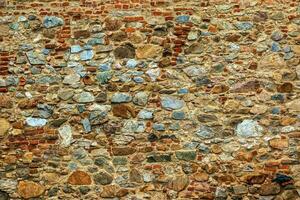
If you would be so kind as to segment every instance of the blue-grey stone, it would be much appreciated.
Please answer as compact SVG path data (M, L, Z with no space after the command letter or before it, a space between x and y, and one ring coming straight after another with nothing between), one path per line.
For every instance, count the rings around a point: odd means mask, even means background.
M94 95L92 93L88 92L81 92L83 93L75 94L73 97L74 100L79 103L86 103L93 102L95 99Z
M186 73L187 76L193 77L197 76L197 77L206 75L207 73L207 69L204 67L196 65L192 65L194 66L190 66L183 69L184 73Z
M176 17L176 21L180 23L185 23L189 22L190 18L190 16L188 15L181 15Z
M171 124L170 123L169 129L175 131L175 130L179 130L180 128L180 124L176 122Z
M37 107L39 111L39 117L44 118L48 118L52 116L53 112L53 107L49 105L45 104L38 104Z
M92 132L91 131L91 125L88 118L83 118L85 119L81 120L81 122L86 133Z
M145 131L146 126L144 121L128 120L127 121L126 120L122 129L122 132L127 133L141 133Z
M91 60L93 58L94 54L92 50L85 50L81 52L80 55L80 59L83 61Z
M277 93L279 94L275 94L271 96L271 100L278 101L282 101L280 102L284 101L285 97L285 95L283 94Z
M169 110L177 110L182 108L185 104L185 102L184 101L171 96L164 96L162 97L161 98L161 104L164 109Z
M198 150L203 153L209 153L210 151L210 150L209 146L203 143L200 143L197 147Z
M26 120L27 125L34 127L41 127L46 125L47 121L46 119L38 118L28 117Z
M134 68L138 65L138 61L137 61L134 59L129 59L126 64L126 67L130 68Z
M72 136L72 129L70 125L66 124L66 125L61 126L58 130L61 140L60 139L60 144L61 146L66 147L70 145L72 141L73 137Z
M182 111L174 111L172 114L172 118L176 120L181 120L185 119L185 113Z
M82 51L82 49L80 45L72 45L71 48L71 53L78 53Z
M94 33L92 37L95 38L103 38L105 35L105 33L96 33L95 35Z
M178 94L187 94L189 92L187 88L181 88L178 90Z
M78 168L77 163L71 162L68 164L68 168L71 170L76 170Z
M144 83L144 79L141 77L138 76L133 78L134 82L139 83Z
M273 114L280 114L280 112L281 112L279 107L274 107L274 109L273 107L271 111L272 113Z
M152 119L153 117L153 111L148 110L145 109L141 110L138 114L138 118L141 119Z
M104 63L99 65L99 70L102 71L107 71L111 70L111 63Z
M271 51L276 52L282 51L281 50L279 43L275 42L272 42L271 45Z
M78 112L81 113L85 111L85 105L83 104L78 104L77 107ZM72 90L72 92L73 92L73 91ZM69 95L68 94L68 96L69 96ZM72 94L72 96L73 96L73 95ZM62 97L62 99L63 99L63 98Z
M240 50L240 46L238 44L230 43L228 46L230 51L234 51L235 52Z
M292 51L291 47L289 46L285 46L283 49L284 52L287 53Z
M133 103L137 105L144 106L147 104L148 100L149 93L143 92L139 92L134 96L133 101Z
M85 158L88 154L86 150L82 148L80 148L76 149L73 153L73 157L78 160Z
M287 52L289 53L285 53L284 58L286 60L288 60L294 57L294 53L292 52Z
M37 66L34 66L30 67L30 69L31 73L35 75L40 73L41 71L41 69L36 67Z
M45 57L43 54L40 54L34 51L29 51L25 53L27 54L26 55L30 63L30 64L35 65L44 65L45 63L46 58Z
M117 103L130 102L132 99L131 95L128 93L115 93L112 97L111 102L113 103Z
M45 16L43 20L44 27L47 28L51 28L59 26L62 26L64 24L64 20L61 18L54 16Z
M44 48L43 47L42 52L44 55L49 55L49 54L51 50L49 49Z
M235 27L236 25L237 29L245 31L250 30L253 28L253 23L249 22L237 22L236 24L235 22Z
M34 46L33 48L33 45L29 44L21 44L19 48L20 50L24 51L28 51L33 50Z
M18 22L23 22L27 21L27 18L24 16L19 16L18 18Z
M158 123L154 123L152 127L154 130L159 131L164 131L165 129L165 128L164 124Z
M93 46L88 44L85 44L83 47L84 50L92 50L93 48Z
M100 72L96 75L96 79L101 83L99 84L107 84L112 77L112 71L103 71L105 72Z
M57 83L61 81L60 78L61 77L55 76L49 76L45 75L41 77L36 80L36 83L41 84L50 84Z
M153 82L156 81L156 80L159 76L161 72L162 71L158 68L153 68L155 69L150 69L146 71L146 74L150 77Z
M63 84L70 85L76 84L79 83L80 79L80 75L79 75L75 73L74 74L70 74L64 77Z
M215 135L213 130L209 127L205 126L201 126L196 132L195 134L199 137L205 139L210 139L214 137L214 135Z
M34 15L29 15L28 18L28 20L35 20L37 17Z
M283 36L282 32L278 31L274 31L271 35L271 39L275 41L280 41L283 37Z
M241 137L247 137L245 138L252 137L257 137L261 136L263 131L263 127L259 125L257 121L246 119L237 125L236 130L236 134Z
M9 86L17 86L19 83L19 78L15 76L11 75L7 77L5 83L6 81L6 85Z
M88 40L87 43L89 45L95 46L96 45L101 45L105 44L105 40L102 38L92 38Z
M91 124L94 125L100 124L98 123L101 122L107 115L107 111L105 110L95 110L97 111L92 111L89 115L89 119Z

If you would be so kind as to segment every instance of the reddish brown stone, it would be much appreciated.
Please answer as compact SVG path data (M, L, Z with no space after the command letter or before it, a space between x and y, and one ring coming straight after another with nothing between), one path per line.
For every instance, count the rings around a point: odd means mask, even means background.
M18 105L19 108L24 109L30 109L36 107L38 103L39 102L35 99L27 100L29 99L23 99L25 100L21 100Z
M255 80L251 80L251 81L244 82L235 84L230 90L230 92L235 93L242 93L255 92L260 88L260 84L259 81Z
M265 179L266 179L266 175L262 174L258 174L254 173L256 174L251 174L244 177L243 176L244 181L248 183L249 184L260 184L264 183Z
M189 182L189 180L187 176L185 175L178 175L174 176L174 177L171 181L170 180L167 186L169 189L174 190L178 192L183 190L188 186Z
M136 117L136 113L134 109L131 105L127 104L117 104L116 106L115 104L112 108L113 115L117 117L121 117L127 119L129 119L131 117Z
M208 174L204 172L198 172L193 175L195 180L199 182L207 181L209 178Z
M41 185L37 183L30 181L20 181L18 185L18 194L22 197L26 199L32 198L34 197L38 197L43 194L45 189L44 186Z
M78 31L74 31L73 36L74 34L74 38L78 39L79 38L86 38L90 37L90 32L87 30L76 30Z
M272 148L277 149L282 149L280 150L287 148L288 148L289 144L289 142L287 138L274 138L270 140L269 139L269 144Z
M293 84L292 84L288 82L285 82L287 83L283 83L282 85L277 86L277 91L283 93L289 93L293 92Z
M264 196L275 195L279 193L280 193L281 189L279 185L275 183L270 183L266 184L263 184L260 189L259 192L260 195Z
M13 100L8 96L4 95L0 95L0 108L12 108L13 106Z
M113 146L112 151L115 156L121 156L128 155L132 154L136 151L135 148L129 147L114 147Z
M70 175L68 179L68 183L72 185L90 185L92 182L91 178L88 173L87 173L83 171L78 170L76 171L75 171Z
M122 21L118 19L108 18L106 18L105 21L104 25L106 30L112 31L116 31L116 30L120 29L120 28L122 25Z

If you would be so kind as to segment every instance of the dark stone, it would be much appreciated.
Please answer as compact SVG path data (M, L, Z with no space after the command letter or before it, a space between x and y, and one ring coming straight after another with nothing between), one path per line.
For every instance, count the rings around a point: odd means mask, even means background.
M9 200L10 199L8 193L5 192L0 190L0 200Z
M107 134L113 134L118 131L119 131L121 126L118 122L110 121L104 124L103 125L103 131Z
M173 135L161 135L159 139L161 140L164 139L169 139L176 140L177 139L175 135L171 134Z
M209 84L213 83L211 80L206 77L202 77L204 78L197 78L196 81L195 80L197 86L209 85Z
M271 100L283 102L285 98L285 96L284 95L279 93L280 94L275 94L271 96Z
M201 115L197 116L197 118L199 121L204 123L209 122L217 121L218 119L215 115L203 114L199 114Z
M127 34L126 33L122 31L117 31L119 32L114 32L109 38L114 41L120 41L118 42L126 40L127 36Z
M79 189L80 193L84 195L88 193L91 189L87 186L80 186Z
M57 119L55 119L48 124L51 126L56 127L60 127L63 123L67 121L67 119L61 118Z
M150 142L154 142L158 140L158 137L154 134L152 133L148 135L148 139Z
M102 171L94 175L93 179L94 179L95 184L106 185L110 184L113 180L113 177L108 173L104 171Z
M127 45L120 46L115 49L114 52L115 57L119 59L128 58L134 58L135 56L135 48L130 44L125 44Z
M156 162L170 162L171 160L171 154L153 154L155 155L151 155L147 157L147 162L151 163Z
M293 182L293 178L289 176L282 174L276 174L276 177L271 181L274 182L275 182L281 185L282 186L284 186L288 184L292 184Z
M49 197L56 196L58 191L59 191L59 188L55 187L54 187L50 189L49 188L48 195Z
M196 159L196 155L197 155L196 151L177 151L175 152L177 159L187 161L195 160Z
M103 166L108 164L106 159L103 157L98 157L100 158L96 158L94 162L95 164L96 165L101 167L105 167Z
M96 96L96 97L95 101L99 103L103 103L107 101L107 93L103 92L102 92L100 93Z
M64 193L72 193L76 191L69 185L65 185L62 189Z

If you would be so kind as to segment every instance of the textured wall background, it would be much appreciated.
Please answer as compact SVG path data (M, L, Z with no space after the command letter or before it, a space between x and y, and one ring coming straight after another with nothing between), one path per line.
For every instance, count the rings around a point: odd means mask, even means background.
M298 0L172 0L38 0L0 0L0 195L0 199L132 199L194 199L275 200L299 199L300 187L299 145L300 131L300 99L299 95L300 77L300 6Z

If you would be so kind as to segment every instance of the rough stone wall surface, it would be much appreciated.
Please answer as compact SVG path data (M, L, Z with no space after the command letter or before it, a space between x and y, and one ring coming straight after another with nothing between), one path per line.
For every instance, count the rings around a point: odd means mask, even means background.
M173 199L294 200L299 199L300 189L300 125L300 4L297 0L62 0L0 0L0 199L127 199L136 200L149 199L156 200Z

